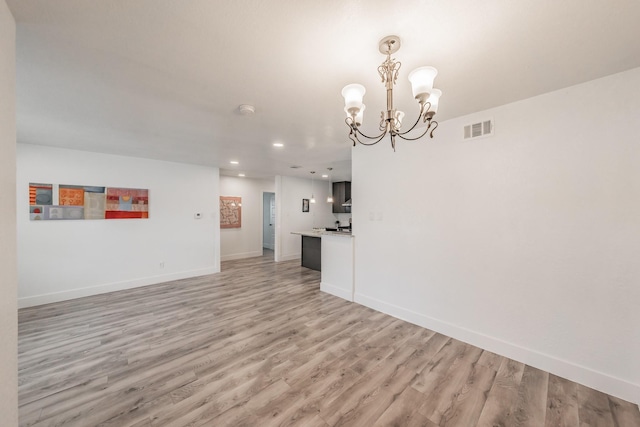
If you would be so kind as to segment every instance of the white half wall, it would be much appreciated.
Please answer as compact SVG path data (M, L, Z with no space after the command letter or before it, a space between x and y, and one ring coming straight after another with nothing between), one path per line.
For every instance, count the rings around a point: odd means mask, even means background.
M17 281L16 240L16 96L15 92L16 72L15 56L16 52L16 28L15 21L4 0L0 0L0 343L0 411L3 426L18 426L17 333Z
M355 237L325 234L321 238L321 261L322 265L320 290L353 302L354 274L354 241Z
M179 279L220 272L219 240L219 172L216 168L23 144L18 144L17 156L18 256L19 305L24 307ZM28 186L30 182L140 188L149 189L149 219L54 221L30 221L28 211ZM195 213L202 213L201 219L194 219Z
M354 225L356 230L356 301L368 306L636 403L640 403L640 150L638 122L640 115L640 68L439 124L435 138L411 142L399 141L395 154L387 144L353 148ZM463 125L493 118L496 135L480 139L463 141Z
M241 228L225 229L220 230L221 261L262 256L263 229L263 192L275 192L275 180L266 180L224 176L220 176L220 195L242 197L242 221Z
M275 261L283 261L301 258L301 236L290 234L296 231L308 231L315 227L323 227L332 226L336 219L332 213L332 205L326 201L331 192L331 182L314 179L313 186L313 192L316 200L316 204L310 204L309 212L302 212L302 199L310 199L312 191L312 183L310 179L281 176L276 176L276 242Z

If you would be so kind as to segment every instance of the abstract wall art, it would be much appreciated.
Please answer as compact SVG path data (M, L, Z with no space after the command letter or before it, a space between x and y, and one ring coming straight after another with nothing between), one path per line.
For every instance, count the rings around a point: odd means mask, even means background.
M148 189L114 188L78 185L29 183L30 202L29 211L31 220L68 220L101 219L125 219L148 218L149 206Z
M225 196L220 196L220 229L237 228L241 228L241 209L242 205L241 201L241 197Z
M148 190L144 189L116 188L107 188L106 201L106 206L105 219L112 219L143 218L148 218Z

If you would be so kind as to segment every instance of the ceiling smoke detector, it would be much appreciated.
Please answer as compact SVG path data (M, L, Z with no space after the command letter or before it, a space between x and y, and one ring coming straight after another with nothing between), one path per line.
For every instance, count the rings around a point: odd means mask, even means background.
M241 115L253 115L255 112L255 107L251 105L247 104L241 104L240 106L239 104L238 110Z

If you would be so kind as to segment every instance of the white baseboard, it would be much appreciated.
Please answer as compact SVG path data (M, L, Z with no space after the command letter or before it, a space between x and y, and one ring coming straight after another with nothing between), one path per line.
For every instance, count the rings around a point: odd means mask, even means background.
M332 285L325 282L320 282L320 290L322 291L341 298L353 302L353 296L351 291L341 288Z
M421 314L356 292L354 301L360 304L392 316L495 353L584 385L631 402L640 405L640 385L561 359L530 349L526 348L462 327Z
M18 298L18 308L23 308L63 301L89 296L155 284L176 280L213 274L221 272L219 268L207 268L147 277L126 281L102 284L88 287L73 289L57 292Z
M221 257L221 261L225 261L241 259L256 257L262 256L263 254L262 250L258 251L254 251L250 252L233 254L227 255L222 255Z

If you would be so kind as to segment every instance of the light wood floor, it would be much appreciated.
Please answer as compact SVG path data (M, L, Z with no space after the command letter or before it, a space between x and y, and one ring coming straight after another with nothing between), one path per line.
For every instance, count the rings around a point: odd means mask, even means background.
M640 426L638 406L575 383L318 291L320 273L300 267L297 261L275 264L267 257L225 262L219 274L19 310L19 397L21 426L269 426L281 425L313 426L536 426Z

